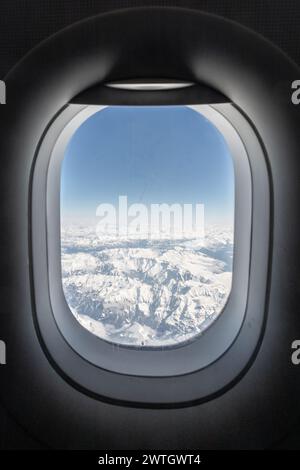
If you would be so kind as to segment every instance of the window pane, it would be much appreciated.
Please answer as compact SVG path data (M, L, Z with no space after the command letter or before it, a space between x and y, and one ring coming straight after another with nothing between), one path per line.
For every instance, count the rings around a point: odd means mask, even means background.
M223 136L203 115L185 106L170 107L108 107L96 113L82 124L70 141L63 161L61 175L61 246L62 282L65 296L71 311L82 326L106 341L129 346L150 347L174 346L194 338L211 325L222 312L231 290L232 272L234 217L234 170L231 155Z

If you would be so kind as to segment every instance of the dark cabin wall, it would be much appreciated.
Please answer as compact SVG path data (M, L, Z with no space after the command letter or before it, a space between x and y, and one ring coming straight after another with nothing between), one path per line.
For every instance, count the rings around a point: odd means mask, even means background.
M33 0L1 0L0 5L0 77L3 78L12 67L32 48L41 41L57 31L73 23L87 17L116 9L143 6L173 6L197 9L220 15L238 22L260 33L283 49L293 60L300 64L300 0L167 0ZM5 409L0 406L0 449L41 449L41 445L37 442L9 416ZM299 445L300 437L300 428L294 430L279 443L277 443L277 448L294 448Z
M0 77L4 77L9 70L24 54L41 41L57 31L73 23L87 17L117 9L142 6L175 6L201 10L220 15L240 23L256 31L272 41L280 47L294 60L300 64L300 27L300 0L147 0L1 0L0 5Z

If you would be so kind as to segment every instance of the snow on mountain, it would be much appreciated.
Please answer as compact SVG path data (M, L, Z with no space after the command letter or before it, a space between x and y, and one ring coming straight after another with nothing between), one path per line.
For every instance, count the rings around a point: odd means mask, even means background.
M176 344L187 340L200 333L212 323L222 311L231 290L233 246L233 235L232 230L219 227L211 227L207 230L204 242L195 238L173 239L158 238L154 240L103 236L96 235L94 227L71 225L62 229L61 238L62 276L63 287L66 299L72 312L83 327L105 340L125 345L144 346L160 346Z

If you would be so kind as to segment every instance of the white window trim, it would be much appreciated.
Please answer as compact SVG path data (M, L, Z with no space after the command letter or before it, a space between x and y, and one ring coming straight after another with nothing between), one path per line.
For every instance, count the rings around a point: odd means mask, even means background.
M154 376L171 376L189 373L207 366L219 358L232 343L237 335L242 323L246 306L249 264L251 224L251 173L246 151L242 142L237 133L228 121L217 111L207 105L189 106L208 119L224 136L233 158L235 173L235 210L236 216L234 240L234 256L232 280L232 289L225 307L216 319L203 333L177 345L156 347L143 347L112 344L92 334L81 326L71 313L65 298L62 287L60 248L60 181L61 163L70 139L83 122L94 114L106 108L106 106L88 106L80 110L64 128L56 142L52 151L47 174L47 220L48 256L50 279L50 295L53 312L58 327L69 344L88 361L105 369L126 374ZM117 355L116 349L123 350ZM239 296L235 291L238 285Z
M74 105L65 107L47 129L39 146L32 179L31 224L31 238L33 258L33 277L36 323L46 352L58 369L73 382L91 394L128 402L164 403L197 400L217 392L238 376L249 361L257 346L264 320L264 302L267 278L269 237L269 182L265 156L255 132L248 122L231 103L211 106L204 105L192 107L202 112L220 130L227 141L234 161L236 178L235 185L235 245L232 290L222 314L200 335L193 340L175 347L145 348L118 346L99 338L81 326L69 309L63 291L61 275L60 236L60 165L65 153L65 148L71 137L84 120L105 107ZM259 267L251 266L250 259L259 257ZM168 387L177 380L170 399ZM239 135L240 131L247 142L247 152ZM252 309L248 309L249 285ZM251 270L257 271L249 284ZM253 197L255 201L255 212L252 211ZM255 251L251 250L254 236ZM254 183L256 190L255 194L251 189ZM264 220L263 231L259 225Z

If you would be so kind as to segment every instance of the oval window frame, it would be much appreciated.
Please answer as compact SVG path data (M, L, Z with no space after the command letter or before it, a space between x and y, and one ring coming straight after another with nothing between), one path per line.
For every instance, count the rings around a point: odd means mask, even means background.
M39 329L48 353L62 372L78 385L94 395L110 397L117 395L119 400L145 402L146 383L150 380L152 391L149 401L156 403L169 403L170 398L163 385L168 380L174 381L205 374L209 371L210 380L201 383L203 397L223 387L231 377L224 373L216 380L213 368L227 358L245 326L254 320L247 318L248 285L253 238L253 195L254 189L264 192L264 204L259 204L268 225L268 176L262 148L251 125L234 106L228 103L211 106L207 105L196 105L190 107L203 114L221 131L231 150L244 165L242 172L247 173L246 179L241 177L241 168L237 170L235 161L235 173L240 171L239 175L235 180L235 249L232 290L224 311L206 331L191 342L184 343L177 348L146 349L130 348L109 343L95 336L81 326L70 311L64 297L60 273L60 223L59 214L60 162L64 154L64 148L75 131L74 121L77 127L88 117L99 110L99 106L70 105L64 108L47 129L40 145L32 178L32 224L33 280L35 287L36 312ZM241 371L254 351L253 334L247 340L248 347L243 348L246 354L239 355L231 365L235 378ZM256 229L256 235L260 240L259 245L265 247L265 259L260 259L260 278L266 280L268 244L267 231ZM187 401L195 398L195 390L178 386L174 401ZM263 323L263 312L252 312L251 317L255 317L255 346ZM234 318L232 304L235 308L235 329L227 328L231 334L224 339L224 321L228 322L228 312ZM247 204L243 206L243 197L239 197L247 186L251 194ZM256 299L261 301L265 294L263 281ZM146 379L141 387L134 386L134 380ZM236 264L246 254L242 262L243 272L239 271ZM102 374L114 379L103 382L99 379ZM119 380L125 383L129 380L133 386L122 386ZM84 338L86 349L78 349ZM63 337L63 349L56 336ZM245 154L240 159L241 144ZM49 292L45 307L45 290ZM199 345L206 353L205 357L199 350ZM120 384L116 387L112 386L116 379ZM262 218L257 209L257 219ZM53 223L48 223L50 213ZM243 223L237 224L240 216ZM61 353L66 348L68 355ZM238 142L238 148L231 148ZM78 366L83 361L85 367ZM243 217L248 211L249 217ZM224 134L224 124L227 129Z

